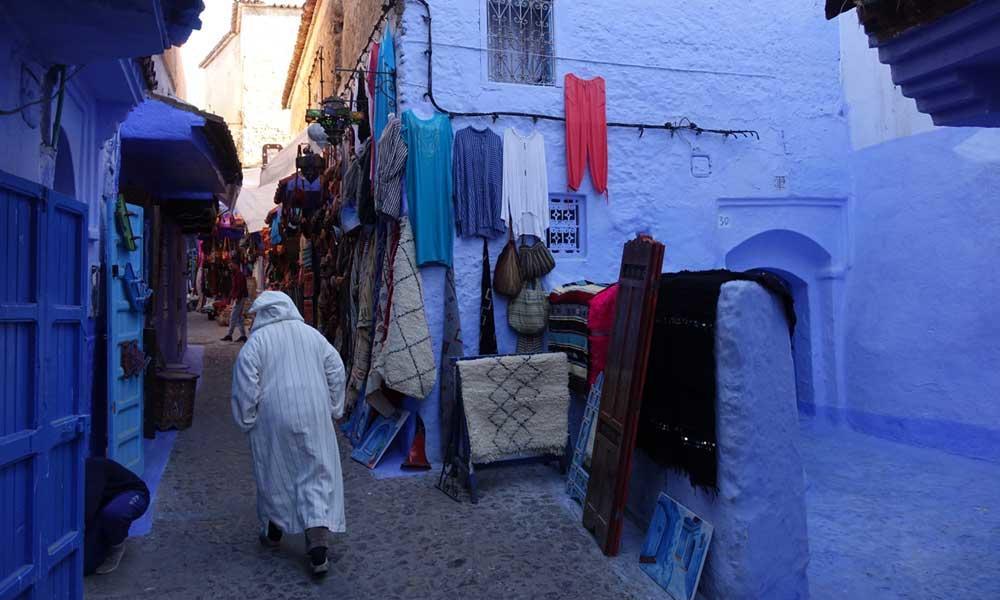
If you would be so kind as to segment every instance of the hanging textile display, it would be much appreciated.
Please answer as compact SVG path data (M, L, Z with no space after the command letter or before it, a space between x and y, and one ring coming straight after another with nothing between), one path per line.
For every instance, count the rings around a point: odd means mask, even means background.
M571 190L578 190L582 182L586 166L589 160L591 176L595 191L600 194L607 194L608 176L608 154L605 81L601 76L586 80L568 73L564 79L566 119L565 123L568 178L568 185Z
M540 239L546 239L546 232L549 226L549 194L545 145L545 140L540 132L535 131L528 135L523 135L511 128L504 132L503 159L503 181L502 185L503 203L502 220L512 223L513 235L517 237L523 235L533 235Z
M488 240L483 238L483 249L480 303L479 355L490 355L498 353L498 348L495 325L495 317L493 293L491 278Z
M402 121L398 118L392 116L378 141L378 162L376 167L375 190L375 212L397 221L402 214L402 191L404 172L407 166L408 146L402 136Z
M567 386L565 356L560 353L501 356L458 360L459 385L468 427L472 464L480 464L539 455L562 455L566 442L569 395Z
M361 391L368 374L371 356L371 339L374 308L374 285L377 248L376 237L372 230L358 245L355 252L354 269L352 289L357 290L356 302L357 316L354 333L353 354L347 389L347 407L352 410Z
M794 328L794 311L791 295L777 277L763 272L739 273L722 270L663 274L659 281L659 298L656 309L646 383L639 423L637 444L658 464L679 470L687 474L693 486L715 490L717 485L715 332L718 300L722 285L731 281L755 281L773 293L784 302L791 327Z
M625 244L621 265L615 323L598 419L591 474L584 508L583 521L584 527L593 532L602 551L612 557L619 552L631 465L653 325L664 246L648 236L641 235Z
M450 119L444 113L435 113L430 119L421 119L411 109L403 113L402 121L406 145L411 149L406 167L406 195L409 213L414 232L418 266L433 264L452 266L453 251L452 169L452 132Z
M503 235L507 229L502 216L503 142L499 135L487 128L479 130L469 126L455 133L452 174L453 179L455 222L459 236L466 238L478 236L492 239Z
M390 115L396 111L396 85L394 73L396 69L394 39L391 28L386 25L377 54L377 65L375 69L374 86L374 106L373 135L375 139L380 139L385 127L388 123Z
M357 127L357 136L359 141L363 143L371 137L371 121L367 89L366 72L362 69L358 71L356 82L357 93L355 106L355 110L361 114L362 118Z
M368 377L367 392L370 404L387 417L386 403L376 398L384 387L409 397L423 400L434 387L437 375L431 340L424 309L424 299L421 278L414 255L414 238L408 221L404 216L398 224L398 241L394 252L388 253L392 256L391 275L383 278L387 301L387 312L379 321L375 344L372 351L371 371Z
M443 449L447 446L452 434L453 414L455 407L455 398L456 388L454 359L464 357L464 349L459 308L455 286L454 270L448 268L446 272L444 306L444 328L441 352L439 398L440 422L440 437Z

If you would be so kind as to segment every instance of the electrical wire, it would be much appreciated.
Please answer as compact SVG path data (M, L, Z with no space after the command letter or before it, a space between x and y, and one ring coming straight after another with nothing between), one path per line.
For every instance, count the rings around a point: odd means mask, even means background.
M423 18L427 26L427 84L424 96L438 112L446 114L450 117L489 117L495 121L501 117L528 118L536 122L540 120L561 122L565 122L565 117L538 113L499 110L483 112L473 111L453 111L442 107L434 96L433 79L433 37L431 9L428 0L414 0L424 7L426 14ZM678 121L656 124L621 122L613 121L607 123L607 127L637 129L641 138L647 130L667 130L673 135L683 131L692 132L699 136L703 134L715 134L725 137L761 139L757 130L745 129L726 129L702 127L685 117ZM357 74L374 38L385 22L389 13L396 5L399 0L386 0L381 14L374 25L352 71ZM735 75L737 73L717 73ZM344 84L345 86L350 82L349 78ZM341 94L347 90L341 89Z
M60 94L59 89L56 89L52 96L47 98L43 97L33 101L28 102L16 108L10 109L0 109L0 116L8 116L20 113L24 109L50 101L56 100ZM70 75L63 79L62 84L63 85L71 80L82 71L85 65L81 65Z

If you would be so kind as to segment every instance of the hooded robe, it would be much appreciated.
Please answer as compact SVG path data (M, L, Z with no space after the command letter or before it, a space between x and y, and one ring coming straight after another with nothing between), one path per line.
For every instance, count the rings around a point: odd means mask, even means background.
M334 421L343 415L345 392L345 370L339 354L319 332L306 324L291 299L283 292L265 291L253 304L249 312L256 315L249 339L240 352L233 372L232 412L237 425L249 435L257 487L258 516L265 531L269 520L286 533L298 533L312 527L325 527L334 532L346 531L341 465Z

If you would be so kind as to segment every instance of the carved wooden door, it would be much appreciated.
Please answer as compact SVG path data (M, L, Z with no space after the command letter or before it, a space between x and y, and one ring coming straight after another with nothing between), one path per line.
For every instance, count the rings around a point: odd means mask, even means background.
M659 280L664 253L664 245L647 236L640 236L625 244L620 273L620 288L599 413L589 482L583 517L584 526L593 532L605 555L618 555L632 458L635 443L648 355L651 343Z

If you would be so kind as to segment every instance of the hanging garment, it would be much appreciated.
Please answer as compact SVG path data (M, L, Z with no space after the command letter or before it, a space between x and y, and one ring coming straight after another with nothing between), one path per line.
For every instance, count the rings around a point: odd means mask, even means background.
M484 237L483 246L481 290L480 321L479 355L491 355L499 353L496 335L493 296L488 242Z
M394 38L390 27L386 25L378 51L377 67L374 80L375 84L374 97L375 107L374 111L373 132L374 139L380 139L383 132L388 123L390 114L396 112L396 97L395 78L392 74L396 69L395 59Z
M450 120L446 114L438 113L428 119L420 119L411 109L402 115L403 132L410 151L406 169L406 196L416 244L416 257L418 266L434 264L452 266L454 229L452 225L453 213L451 206L452 198L451 177L452 157L452 132Z
M444 450L452 436L453 413L456 405L456 383L454 359L464 357L464 346L461 327L460 313L455 285L453 268L446 271L444 308L444 330L441 353L439 399L440 421L440 439Z
M387 403L374 401L373 396L382 392L383 387L415 399L422 399L429 395L436 381L437 374L431 339L425 313L422 282L415 258L414 238L407 218L403 217L398 224L398 234L394 235L396 243L394 251L386 253L392 258L390 276L383 277L385 294L386 314L379 319L366 391L369 403L385 416Z
M503 197L502 220L512 223L514 236L533 235L541 239L546 239L546 231L549 226L548 187L545 141L541 133L536 131L525 137L511 128L504 132L502 193Z
M461 237L481 236L487 238L495 238L506 233L506 226L501 215L503 171L503 140L490 129L479 130L472 127L466 127L455 134L453 158L453 181L456 227Z
M375 192L375 212L397 221L402 213L402 192L404 171L407 165L408 147L402 136L402 125L400 119L392 117L378 140L378 159Z
M358 71L357 82L357 93L355 111L362 113L362 119L357 128L358 140L363 143L371 137L371 126L368 96L366 92L367 83L365 71L362 69Z
M794 311L791 295L775 276L761 272L740 273L723 270L662 274L659 283L659 294L638 431L638 445L658 464L686 472L693 486L717 489L716 431L715 426L716 379L715 335L718 299L722 285L731 281L755 281L783 300L790 325L794 328Z
M379 42L374 42L371 46L369 58L369 70L367 74L366 84L368 88L369 108L369 114L371 119L373 139L371 151L369 155L369 161L370 161L368 174L371 185L374 186L375 167L376 161L378 134L375 133L375 125L377 100L376 95L376 74L378 67L380 48Z
M354 334L352 367L349 373L347 392L347 408L352 409L361 392L368 375L371 357L371 339L375 306L375 292L376 260L378 252L377 236L372 232L356 250L355 267L356 271L357 293L356 303L357 309L357 319Z
M578 190L582 182L585 169L589 157L591 177L595 189L598 193L606 194L608 181L608 154L605 80L600 76L586 81L572 74L566 74L565 80L566 148L567 154L568 184L571 190Z
M361 146L358 158L358 168L355 174L356 180L354 188L358 217L362 225L374 225L377 219L374 200L372 177L372 157L374 152L373 148L375 140L370 139Z
M268 291L261 294L250 309L256 315L250 338L240 352L233 373L232 412L237 425L249 435L257 487L257 513L263 529L270 521L286 533L298 533L312 527L325 527L334 532L344 532L346 527L340 458L333 420L341 417L344 409L344 367L338 354L319 332L305 324L287 295Z

